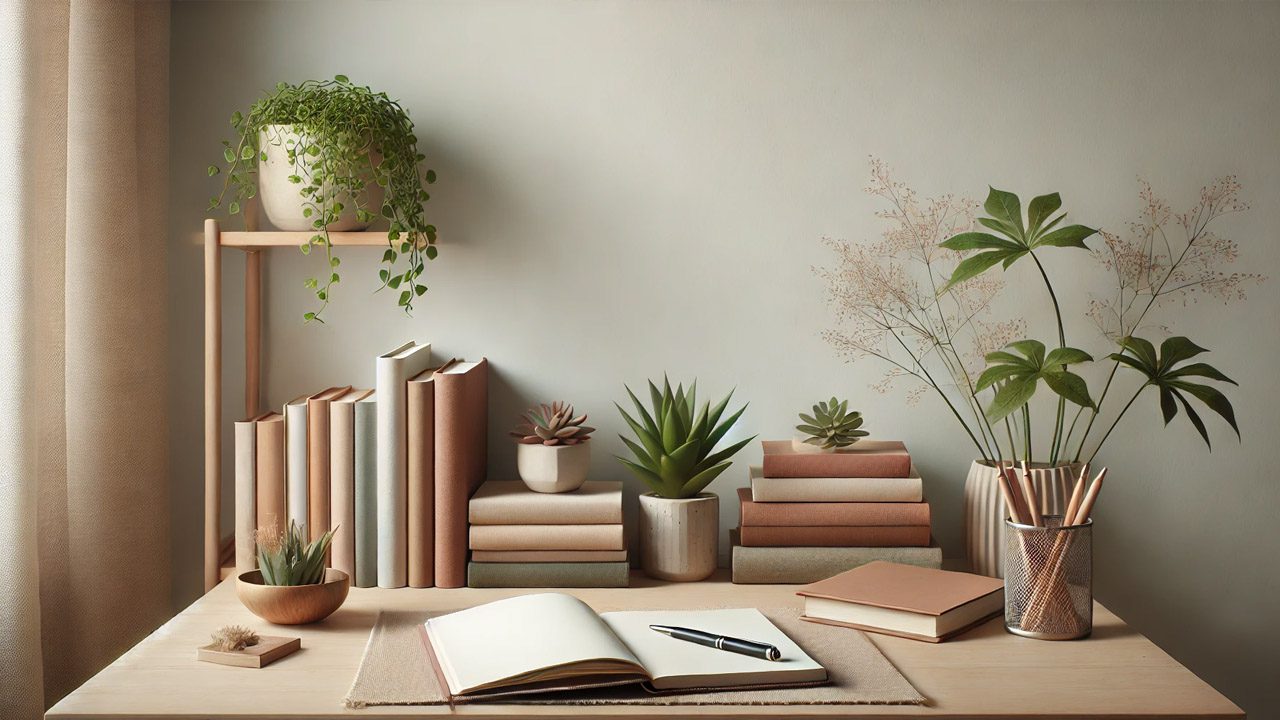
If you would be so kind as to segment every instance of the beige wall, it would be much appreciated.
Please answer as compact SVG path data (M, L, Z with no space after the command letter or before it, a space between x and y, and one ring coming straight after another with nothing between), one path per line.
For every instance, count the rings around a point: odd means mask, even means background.
M844 365L818 336L831 323L811 266L829 261L819 237L871 238L878 230L875 201L863 194L869 154L883 158L922 193L983 193L988 182L1030 193L1059 190L1079 221L1117 227L1138 210L1136 177L1147 177L1179 206L1192 204L1201 183L1236 172L1255 208L1224 223L1250 269L1280 275L1280 137L1274 121L1280 114L1280 5L1165 3L403 3L386 1L348 4L176 3L172 12L172 327L175 598L182 604L198 593L200 553L200 252L192 242L213 185L203 173L229 128L225 118L274 83L344 73L404 100L439 177L429 208L445 242L420 311L408 320L373 290L375 253L346 253L344 279L324 326L301 326L309 261L288 250L269 257L266 378L270 404L332 383L372 383L372 355L411 337L434 341L440 355L487 356L494 362L491 463L496 476L512 476L514 454L503 435L515 411L529 401L564 397L591 414L600 431L593 471L598 478L625 478L609 454L622 450L611 400L663 370L752 402L739 432L785 437L797 410L821 395L849 395L877 436L905 438L919 460L947 555L960 554L960 496L972 449L932 397L913 407L869 389L883 369L872 361ZM1245 438L1239 445L1215 423L1216 451L1207 454L1184 418L1162 432L1152 396L1104 453L1113 472L1098 513L1097 582L1100 599L1258 717L1280 703L1275 673L1280 622L1277 618L1278 396L1275 378L1280 281L1272 281L1240 306L1190 306L1176 327L1216 351L1212 359L1243 386L1233 394ZM1106 279L1082 253L1060 251L1051 266L1071 311L1069 334L1098 350L1082 310L1087 292L1106 290ZM227 419L240 415L239 264L234 254L228 272ZM1008 292L1032 305L1032 322L1048 321L1040 288L1022 267ZM726 498L722 525L733 524L732 492L760 451L753 449L714 487Z

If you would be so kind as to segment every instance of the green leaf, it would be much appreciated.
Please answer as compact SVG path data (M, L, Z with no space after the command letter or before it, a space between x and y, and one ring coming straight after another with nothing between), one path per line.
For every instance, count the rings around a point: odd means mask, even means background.
M207 174L211 177L216 175L221 171L218 167L214 165L209 165L207 169Z
M1154 345L1143 338L1131 336L1127 336L1118 341L1122 348L1129 351L1142 363L1150 368L1153 375L1158 364L1156 352Z
M964 232L956 235L941 243L941 247L962 252L981 249L995 249L1018 250L1021 246L1012 241L997 237L988 233L976 232Z
M349 81L348 77L342 74L334 75L334 79L338 82L343 83L348 83Z
M1054 192L1046 195L1038 196L1032 199L1028 207L1028 223L1030 234L1034 236L1051 214L1061 207L1062 202L1059 193Z
M986 410L986 414L989 420L994 423L1003 419L1013 412L1027 404L1034 394L1036 389L1036 383L1034 379L1015 378L1010 380L998 390L992 403Z
M426 171L425 176L426 181L428 184L432 184L436 182L437 177L435 171L430 169Z
M402 292L398 300L398 305L403 306L407 306L411 299L411 292L407 290Z
M1160 349L1161 361L1158 366L1162 370L1168 370L1174 365L1208 351L1204 348L1199 346L1182 335L1168 338L1162 342Z
M1021 246L1023 242L1018 233L1017 229L1010 224L993 218L979 217L977 222L1008 237L1014 242Z
M1005 223L1016 229L1020 238L1025 238L1025 232L1022 219L1020 201L1016 194L989 187L989 194L984 206L985 211L992 217Z
M1010 343L1008 346L1020 352L1030 360L1032 365L1038 369L1044 365L1045 353L1045 345L1039 341L1032 339L1026 339Z
M1088 237L1097 233L1097 230L1080 225L1070 225L1045 234L1035 240L1031 247L1039 247L1043 246L1088 248L1084 241Z
M950 279L940 292L945 292L956 285L979 275L1008 256L1008 252L1001 250L994 250L977 254L967 258L957 265Z
M234 215L240 213L240 206L238 202L233 200L228 205L228 213Z
M1196 376L1229 383L1235 385L1239 385L1235 381L1221 373L1216 368L1204 363L1191 363L1171 372L1166 373L1165 377L1170 379Z
M234 163L236 160L236 156L233 150L229 148L224 148L223 155L226 162L230 163Z
M975 392L979 392L997 383L1005 380L1009 378L1023 373L1023 369L1015 365L994 365L985 369L978 379L975 386Z
M1086 381L1080 376L1068 371L1060 371L1056 372L1044 372L1042 376L1046 384L1058 395L1075 404L1089 408L1095 407L1089 393Z
M1091 362L1093 359L1091 355L1079 349L1068 347L1059 347L1049 352L1042 363L1046 366L1062 366L1087 362Z
M430 260L434 260L438 255L438 249L433 245L429 245L425 248L424 252L426 256Z
M1166 424L1176 416L1177 408L1175 402L1181 405L1195 428L1211 449L1211 441L1206 427L1188 399L1187 394L1198 400L1224 419L1240 438L1240 432L1232 405L1223 393L1211 386L1192 382L1186 378L1199 377L1236 384L1217 369L1204 363L1193 363L1178 367L1178 363L1208 351L1184 337L1178 336L1166 339L1162 344L1158 356L1152 343L1142 338L1128 337L1119 340L1123 352L1110 355L1112 359L1142 374L1146 379L1146 384L1158 388L1161 412Z
M1208 385L1197 384L1179 380L1175 380L1168 383L1172 387L1182 390L1192 395L1224 419L1232 428L1239 439L1240 433L1232 405L1223 393Z
M1174 397L1174 392L1170 389L1166 387L1159 389L1159 395L1160 403L1164 424L1167 426L1172 419L1177 416L1177 404Z
M256 154L255 148L246 145L241 149L240 159L245 160L249 160L254 158Z

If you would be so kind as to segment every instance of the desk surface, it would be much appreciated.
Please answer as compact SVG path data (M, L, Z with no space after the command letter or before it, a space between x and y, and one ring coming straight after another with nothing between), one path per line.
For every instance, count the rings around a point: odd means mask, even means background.
M448 707L380 707L346 711L340 702L348 690L379 609L456 609L530 591L526 590L353 589L344 607L322 624L292 628L273 627L248 613L237 601L232 581L225 581L48 711L47 719L126 717L235 718L268 717L416 717L451 713ZM696 714L721 718L781 716L936 717L1128 717L1211 718L1244 717L1240 709L1102 606L1097 605L1093 638L1075 642L1042 642L1006 634L999 618L949 642L936 645L886 636L868 635L888 658L930 702L927 706L699 706ZM776 607L796 604L795 586L733 585L722 572L709 582L665 584L633 574L633 588L567 590L597 608L685 608L739 606ZM302 636L302 650L266 668L255 670L196 662L196 650L214 630L228 623L243 624L264 633ZM688 716L692 708L655 706L571 707L477 704L458 708L453 713L471 718L520 716L625 717Z

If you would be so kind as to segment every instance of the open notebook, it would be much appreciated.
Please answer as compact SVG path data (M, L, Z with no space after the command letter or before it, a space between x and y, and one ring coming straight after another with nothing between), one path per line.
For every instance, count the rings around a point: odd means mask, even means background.
M814 685L826 682L826 671L756 609L633 611L597 613L580 600L567 594L547 593L513 597L430 619L425 624L425 635L444 687L455 700L642 683L655 691L762 686L772 687ZM781 661L768 661L678 640L649 629L650 624L681 626L772 644L782 652Z

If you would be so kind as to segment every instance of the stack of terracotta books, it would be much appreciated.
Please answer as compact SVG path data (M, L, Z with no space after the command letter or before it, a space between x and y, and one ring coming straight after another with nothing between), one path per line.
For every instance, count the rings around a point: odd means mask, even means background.
M621 481L588 481L576 491L552 494L536 493L519 481L489 481L482 484L469 502L470 542L471 557L468 566L468 586L474 587L627 587L629 572L624 535Z
M763 441L764 464L750 468L750 487L739 489L740 524L733 538L732 570L735 583L810 583L876 560L936 568L941 566L941 549L931 541L930 506L924 501L922 481L903 442L863 440L848 448L832 452L822 452L786 441Z

